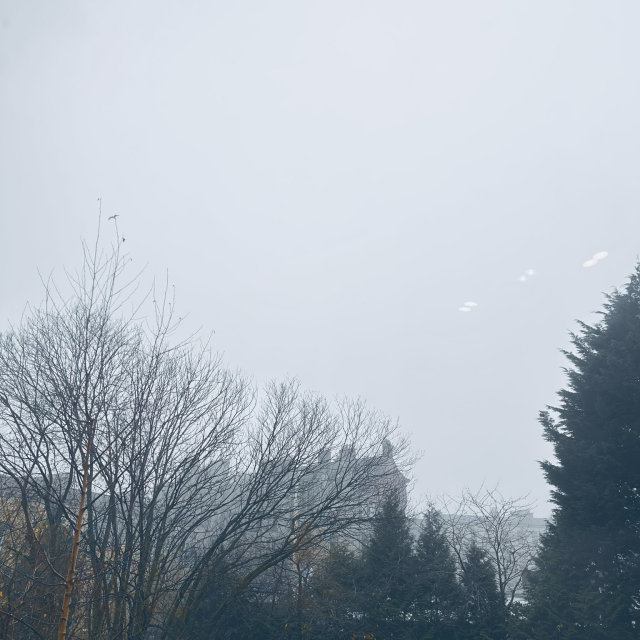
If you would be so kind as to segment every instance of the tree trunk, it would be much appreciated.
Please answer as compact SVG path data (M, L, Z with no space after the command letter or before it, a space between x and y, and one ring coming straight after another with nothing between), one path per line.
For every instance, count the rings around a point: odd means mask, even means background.
M79 505L74 532L72 550L67 574L65 590L60 620L58 628L57 640L66 640L68 618L73 586L74 586L75 570L77 560L84 509L84 505L88 479L90 454L92 437L92 424L90 421L89 425L86 456L84 461L82 485Z

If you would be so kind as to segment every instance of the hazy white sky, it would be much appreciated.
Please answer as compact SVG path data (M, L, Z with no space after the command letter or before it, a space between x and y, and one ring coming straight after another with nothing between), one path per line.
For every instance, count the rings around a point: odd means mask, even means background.
M416 469L417 493L448 491L500 481L504 494L532 493L543 516L547 491L536 461L550 455L535 417L563 383L561 354L576 318L593 322L604 292L624 283L640 250L640 38L640 4L635 1L553 1L301 0L261 2L0 0L0 327L18 319L26 302L42 298L38 273L80 263L79 238L94 236L99 196L105 217L115 214L135 265L149 263L147 274L163 277L167 270L190 326L215 332L213 345L257 380L297 375L306 387L325 393L358 396L400 420L424 455ZM609 255L586 269L581 265L605 250Z

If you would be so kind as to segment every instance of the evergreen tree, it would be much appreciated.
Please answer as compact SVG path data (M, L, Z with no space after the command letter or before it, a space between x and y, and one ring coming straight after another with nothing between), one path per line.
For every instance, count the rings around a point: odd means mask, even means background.
M184 637L190 640L207 640L213 637L228 640L242 640L257 632L263 633L263 612L259 612L248 591L224 606L230 592L235 588L238 578L222 559L214 557L207 567L203 577L203 583L199 593L194 596L198 598L198 605L193 616L183 625L180 620L176 620L172 631L175 637ZM214 622L212 614L221 607L225 608L224 615Z
M416 603L414 614L419 627L420 638L437 638L443 640L455 637L455 628L462 600L461 588L457 578L457 565L442 529L441 515L432 507L424 516L417 542L416 557Z
M536 638L561 637L589 640L611 638L638 638L640 583L640 264L624 289L607 296L601 321L592 327L581 323L580 333L572 335L574 353L565 353L573 367L567 371L568 386L560 392L559 406L553 410L555 417L546 412L540 415L546 439L553 444L556 462L543 462L542 467L552 489L552 499L555 504L552 521L545 536L528 592L533 612L530 622Z
M358 559L353 552L346 544L336 543L314 571L309 582L308 614L310 631L309 638L328 640L349 640L357 634L361 625L359 618L361 609L360 570Z
M414 585L414 570L413 538L410 531L410 522L406 515L404 507L396 492L389 491L384 499L379 512L374 519L372 536L364 551L363 558L364 622L363 634L369 634L377 640L400 639L410 636L412 600L415 594Z
M505 608L497 585L495 571L489 560L485 551L473 542L466 551L462 570L462 584L464 604L463 611L463 617L465 624L465 636L477 640L497 640L505 636L504 628L504 620Z

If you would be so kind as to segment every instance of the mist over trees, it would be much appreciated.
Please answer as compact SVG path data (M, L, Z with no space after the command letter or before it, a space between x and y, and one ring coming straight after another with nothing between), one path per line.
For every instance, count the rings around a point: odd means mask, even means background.
M541 414L545 437L555 446L555 461L541 464L553 491L554 514L540 543L528 525L532 504L485 487L427 501L418 508L407 500L407 476L414 458L396 422L354 399L331 400L304 390L296 380L274 381L259 389L241 372L230 369L199 337L180 338L180 323L167 289L140 296L137 278L127 279L127 259L117 247L103 253L85 244L83 268L68 277L68 293L47 281L43 306L26 310L21 323L0 334L0 637L14 639L150 640L262 639L480 640L571 638L635 638L640 592L640 508L638 500L640 445L640 266L625 289L608 296L600 323L574 334L567 389L561 390L559 406Z

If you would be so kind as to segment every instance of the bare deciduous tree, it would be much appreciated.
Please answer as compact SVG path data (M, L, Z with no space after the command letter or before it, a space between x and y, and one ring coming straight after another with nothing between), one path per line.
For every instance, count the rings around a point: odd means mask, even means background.
M203 598L203 580L213 563L223 562L239 577L210 617L213 623L228 604L261 575L288 558L298 558L335 536L352 536L371 517L370 507L388 484L403 478L396 463L406 458L407 444L399 437L396 424L357 401L330 402L318 395L303 392L296 380L269 384L259 394L242 374L228 370L206 345L192 338L172 345L176 330L172 301L153 301L151 319L144 317L139 306L126 313L136 287L121 284L126 261L118 252L100 254L85 246L85 267L69 280L72 290L65 298L49 283L44 306L27 314L20 325L0 336L0 465L3 509L20 508L20 516L7 519L15 552L3 558L3 581L11 581L21 593L9 603L0 595L0 616L15 637L46 637L115 638L178 637ZM389 440L396 442L392 456Z
M486 552L496 574L497 585L502 599L506 606L512 605L522 585L523 576L530 567L536 550L537 538L534 532L527 528L526 521L532 506L525 498L505 498L497 488L491 489L482 488L476 492L466 489L458 496L443 496L435 502L436 507L443 517L443 526L448 541L462 571L465 571L465 553L473 541Z

